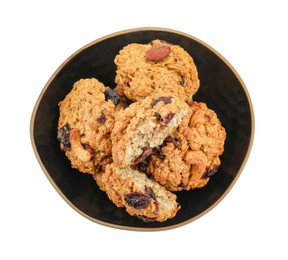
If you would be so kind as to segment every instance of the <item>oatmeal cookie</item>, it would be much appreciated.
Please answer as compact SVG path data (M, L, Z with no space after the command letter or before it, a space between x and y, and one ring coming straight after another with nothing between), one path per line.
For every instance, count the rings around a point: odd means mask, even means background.
M162 143L166 136L170 135L173 130L175 130L182 120L188 113L189 107L185 102L172 95L162 96L156 94L148 97L140 101L133 103L125 109L118 112L115 116L115 124L111 134L112 144L112 154L114 162L119 166L124 167L138 164L151 154L153 149Z
M129 99L135 101L140 100L154 92L160 90L164 93L170 93L176 95L186 101L190 101L192 97L197 91L199 87L198 71L194 63L193 59L183 48L178 45L174 45L160 40L153 40L150 44L144 44L132 43L124 47L115 58L114 61L117 67L115 81L117 85L116 89L120 95L125 95Z
M220 160L219 156L223 153L226 136L225 130L214 111L208 108L205 103L191 102L189 115L170 136L166 138L158 150L151 155L148 166L148 170L156 181L163 185L169 190L174 191L187 190L195 188L200 188L206 185L212 175L216 173L220 165Z
M112 145L110 137L110 134L114 125L114 117L115 107L119 101L119 97L115 91L106 86L94 78L89 79L81 79L74 84L72 89L59 104L59 110L60 114L58 122L58 128L57 137L60 142L60 147L65 153L67 157L71 162L71 166L79 170L80 172L93 174L104 169L106 165L112 161L111 150Z
M171 192L166 190L165 188L154 181L149 179L146 175L130 168L119 168L112 163L106 167L105 173L93 175L100 189L107 193L110 200L118 207L125 207L128 214L137 217L145 222L157 221L162 222L175 216L180 207L176 201L176 195Z

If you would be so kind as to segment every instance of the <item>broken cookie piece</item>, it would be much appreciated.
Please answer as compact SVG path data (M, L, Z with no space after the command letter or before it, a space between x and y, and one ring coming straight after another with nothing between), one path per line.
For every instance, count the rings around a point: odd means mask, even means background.
M163 143L166 137L170 135L177 127L181 123L183 118L188 114L189 107L185 102L174 96L170 95L166 97L162 95L154 94L138 102L133 103L127 108L118 112L115 117L115 124L111 134L112 144L112 155L114 163L121 167L125 167L137 164L141 162L152 153L153 148L157 147Z
M175 216L180 207L176 201L176 195L166 189L155 181L148 178L145 174L129 168L120 168L113 163L106 167L105 173L94 175L94 178L100 189L106 192L109 199L118 207L125 207L126 211L132 216L136 216L141 220L145 222L150 222L157 221L162 222Z
M204 187L212 176L217 172L221 162L220 157L224 150L224 145L226 137L226 132L215 112L204 103L194 101L189 104L189 112L186 117L168 139L168 136L160 146L157 153L154 153L150 156L148 164L148 171L156 181L165 186L168 190L175 191L186 190Z

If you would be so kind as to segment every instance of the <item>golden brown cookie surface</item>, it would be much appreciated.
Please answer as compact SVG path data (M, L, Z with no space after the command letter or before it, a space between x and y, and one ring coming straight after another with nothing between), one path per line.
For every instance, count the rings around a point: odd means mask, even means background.
M148 44L141 44L133 43L126 46L119 52L114 61L117 67L115 81L117 85L117 91L122 95L126 95L128 99L136 101L136 100L140 100L155 91L163 91L163 93L170 93L176 95L186 101L190 101L192 97L197 91L199 87L198 71L191 56L181 47L177 45L173 45L159 40L155 40Z
M111 143L110 134L114 125L114 120L115 104L109 99L111 95L111 90L96 79L93 78L89 79L81 79L74 84L72 89L59 104L59 108L60 114L58 122L58 139L60 142L60 148L65 151L66 156L71 162L71 166L82 172L93 174L98 171L102 171L106 164L111 163Z
M105 173L93 175L96 181L101 190L105 191L110 200L118 207L125 207L126 211L132 216L136 216L145 222L157 221L161 222L166 220L175 216L180 207L176 201L176 195L167 190L156 182L148 179L146 175L130 168L119 168L112 163L106 167Z
M168 189L174 191L185 189L187 190L202 187L206 185L210 178L217 170L220 165L220 156L224 150L224 144L226 137L226 133L219 120L215 112L207 107L204 103L194 102L190 104L190 110L188 118L172 133L170 137L165 139L164 143L157 152L151 156L149 163L149 169L156 181L163 185Z

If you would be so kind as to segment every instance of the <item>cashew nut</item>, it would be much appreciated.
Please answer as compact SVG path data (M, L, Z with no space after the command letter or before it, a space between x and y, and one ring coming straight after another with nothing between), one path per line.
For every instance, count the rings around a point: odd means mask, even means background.
M207 163L207 158L205 154L201 151L191 151L191 150L186 153L185 159L187 163L192 164L191 171L192 175L189 180L188 183L189 186L196 182L197 182L202 178L203 174L205 171Z
M91 155L89 151L85 150L81 143L80 138L80 133L79 129L75 128L70 131L70 139L71 149L75 154L82 162L86 162L90 161L91 157Z

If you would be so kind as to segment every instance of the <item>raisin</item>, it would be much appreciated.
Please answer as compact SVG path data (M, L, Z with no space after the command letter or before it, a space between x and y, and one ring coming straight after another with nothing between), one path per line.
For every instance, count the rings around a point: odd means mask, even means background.
M130 192L132 193L125 194L124 197L125 202L130 206L135 208L136 209L140 209L144 208L150 204L151 200L150 196L149 196L146 194L138 192Z
M168 97L162 96L160 97L159 97L153 102L152 107L156 106L156 104L160 102L161 101L162 101L166 104L168 104L172 102L171 99L171 97Z
M153 149L149 147L145 147L141 149L143 150L143 151L141 155L134 160L133 163L134 165L138 164L143 161L149 156L152 154Z
M69 151L71 150L70 137L70 131L71 129L69 125L67 124L65 124L65 125L58 129L57 134L57 138L59 142L63 144L64 148L62 149L65 151Z
M202 176L202 178L209 178L215 174L218 170L219 166L213 166L213 167L209 169L208 167Z
M160 113L156 112L155 111L155 115L158 120L159 120L162 125L166 125L170 123L170 121L174 118L175 114L176 113L170 112L164 117L162 117Z
M120 100L118 93L114 90L110 88L106 90L105 91L104 93L106 102L107 100L111 100L115 106L119 103L119 98Z

